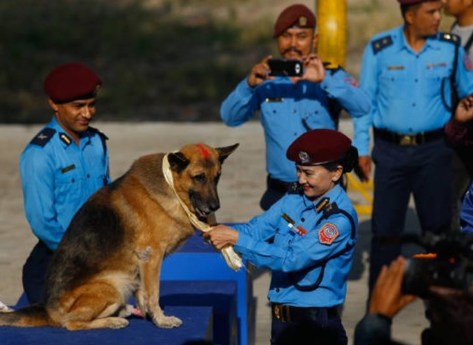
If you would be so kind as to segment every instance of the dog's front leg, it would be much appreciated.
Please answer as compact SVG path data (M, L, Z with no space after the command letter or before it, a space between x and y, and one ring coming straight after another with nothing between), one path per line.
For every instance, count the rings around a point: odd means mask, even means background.
M141 285L143 288L138 293L138 303L143 303L144 306L139 308L145 308L148 314L157 326L163 328L172 328L180 326L182 322L179 318L172 316L165 316L159 304L159 290L161 266L164 254L160 253L156 253L156 255L151 255L149 260L147 262L143 262L141 270L142 275L141 278Z

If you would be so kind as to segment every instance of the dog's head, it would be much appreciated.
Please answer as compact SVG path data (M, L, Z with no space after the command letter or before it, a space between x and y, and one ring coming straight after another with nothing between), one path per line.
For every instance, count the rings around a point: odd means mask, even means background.
M217 186L220 176L222 163L240 144L236 144L228 147L214 148L204 144L197 144L184 146L177 152L168 154L168 160L173 173L174 185L176 190L180 197L187 205L199 218L204 219L211 214L220 208Z

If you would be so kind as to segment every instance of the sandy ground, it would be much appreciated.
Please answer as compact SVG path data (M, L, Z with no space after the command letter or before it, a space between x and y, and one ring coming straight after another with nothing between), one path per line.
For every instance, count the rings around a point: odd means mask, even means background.
M258 122L250 122L239 128L229 128L221 123L107 123L93 124L109 136L109 146L112 178L116 178L123 174L135 159L148 153L172 151L186 144L204 142L213 146L227 146L240 142L240 147L226 160L219 188L222 207L217 214L217 219L222 222L243 222L260 212L259 199L265 187L265 172L264 141L261 127ZM40 128L40 126L0 125L0 276L0 299L7 304L15 304L22 291L21 280L21 268L36 240L30 230L23 211L21 185L18 168L18 161L22 150ZM368 254L370 237L369 217L363 215L360 219L360 234L348 287L348 292L343 314L343 319L351 344L354 326L363 315L366 306ZM394 322L393 333L396 339L412 344L419 344L420 331L428 325L423 315L423 307L421 302L416 302L398 315ZM256 333L256 345L269 344L270 318L266 295L269 284L269 272L256 270L253 274L255 295L258 297ZM340 130L351 136L352 129L350 120L341 120ZM365 202L357 192L349 192L353 202ZM415 228L415 222L411 219L408 225ZM414 215L410 211L410 218Z

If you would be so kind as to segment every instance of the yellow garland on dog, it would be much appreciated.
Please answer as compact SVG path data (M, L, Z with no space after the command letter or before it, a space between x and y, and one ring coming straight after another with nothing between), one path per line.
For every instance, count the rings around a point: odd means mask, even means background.
M163 159L162 166L163 174L166 181L173 191L180 204L186 213L192 225L197 229L203 232L207 232L211 230L211 226L210 225L199 220L195 214L191 212L187 206L178 195L176 190L175 190L172 173L168 159L168 154L166 154ZM232 270L237 271L243 266L242 258L234 251L233 246L227 246L220 250L227 264Z

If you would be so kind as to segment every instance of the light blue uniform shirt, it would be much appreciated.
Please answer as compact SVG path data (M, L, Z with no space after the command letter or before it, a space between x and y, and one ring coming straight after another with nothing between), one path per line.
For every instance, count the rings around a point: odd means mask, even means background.
M91 128L81 136L79 148L58 123L54 117L51 122L43 128L22 153L20 160L20 169L24 199L24 206L27 219L34 234L52 250L56 249L73 217L78 210L93 193L110 181L108 174L108 154L99 132Z
M343 250L347 244L355 245L356 237L351 239L352 227L348 217L340 213L333 214L316 225L319 220L323 215L322 211L317 212L314 204L303 195L295 194L287 194L264 213L255 217L247 223L235 225L235 229L240 232L237 242L234 249L256 266L272 269L272 278L268 298L273 303L281 303L293 306L304 307L329 307L341 304L345 299L347 284L347 277L351 267L354 248L350 249L340 256L331 259L327 262L323 279L319 287L315 291L303 292L298 290L293 284L289 277L289 273L308 268L311 270L295 273L296 281L300 286L309 286L315 283L320 274L321 268L312 266L329 258ZM356 229L353 230L358 233L358 221L356 213L344 190L338 184L324 196L337 204L339 209L345 210L353 217ZM288 222L281 216L285 213L294 221L296 226L302 226L309 233L301 236L288 226ZM327 229L335 230L339 233L330 244L321 243L321 239Z
M297 182L294 163L286 158L286 152L291 143L301 135L311 129L336 129L342 107L353 117L360 117L368 114L370 106L370 100L366 92L357 87L353 78L340 68L335 70L327 70L325 78L321 83L314 83L307 81L300 81L294 84L289 77L277 77L273 80L268 80L252 89L244 78L222 104L221 109L221 118L230 127L240 126L251 118L259 110L261 123L264 129L266 144L266 170L273 178L287 182ZM354 147L358 143L354 141Z
M358 148L360 156L369 154L369 129L372 125L377 128L405 134L412 134L440 129L450 120L451 114L442 101L442 80L445 79L445 87L443 92L446 102L450 107L450 84L449 77L453 71L455 51L455 43L445 39L445 35L440 33L427 39L424 46L417 55L407 43L402 26L374 36L364 51L360 80L360 86L368 92L372 100L371 112L368 117L354 119L357 140L363 144ZM456 78L456 88L461 99L473 91L473 74L471 63L463 48L459 46Z

